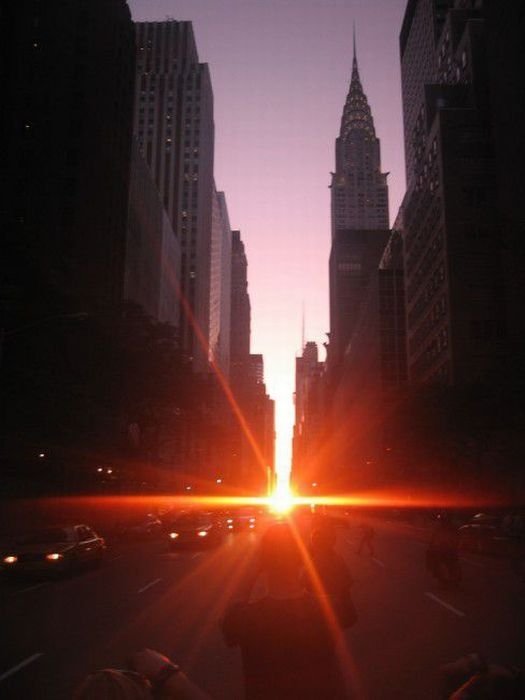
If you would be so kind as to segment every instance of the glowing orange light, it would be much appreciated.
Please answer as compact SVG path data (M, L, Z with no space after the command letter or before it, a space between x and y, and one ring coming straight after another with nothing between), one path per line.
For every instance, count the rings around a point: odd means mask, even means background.
M13 564L17 562L18 560L19 559L15 556L11 555L4 557L3 561L7 564Z
M294 500L295 500L291 491L288 481L282 480L278 483L274 492L269 499L269 504L272 510L280 514L284 514L290 511L295 505Z
M206 531L199 531L198 534L199 537L206 537L208 534L208 532Z
M55 561L59 560L63 558L63 555L59 553L50 553L46 555L46 559L50 561Z
M179 537L178 533L174 532L171 532L169 536L171 539L175 539Z

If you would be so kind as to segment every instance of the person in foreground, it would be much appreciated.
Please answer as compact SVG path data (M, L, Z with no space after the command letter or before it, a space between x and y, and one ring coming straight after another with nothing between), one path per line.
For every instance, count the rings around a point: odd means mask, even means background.
M146 700L150 698L158 698L162 700L210 700L209 696L197 687L169 658L158 652L150 649L145 649L134 654L130 660L131 670L103 669L88 675L74 693L74 700Z
M278 523L270 527L263 537L260 547L259 573L266 574L268 591L266 596L254 602L238 602L230 607L222 623L222 630L227 645L241 648L245 685L246 700L327 700L344 697L344 687L338 668L332 636L328 624L317 599L304 590L301 577L302 561L299 549L290 526L286 523Z

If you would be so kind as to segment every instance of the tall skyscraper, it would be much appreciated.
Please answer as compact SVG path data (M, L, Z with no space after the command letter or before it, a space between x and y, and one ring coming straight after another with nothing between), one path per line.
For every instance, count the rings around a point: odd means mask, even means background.
M336 171L332 175L331 189L332 239L338 230L347 229L388 229L389 223L387 173L382 173L380 166L380 142L376 135L373 119L366 95L363 90L359 74L354 40L354 51L350 86L341 120L340 134L336 140Z
M250 351L250 331L251 315L250 300L248 292L247 267L248 267L244 244L241 239L240 230L232 231L231 293L231 322L230 327L231 369L232 383L235 385L246 377Z
M178 298L174 291L174 285L180 271L180 242L175 235L169 218L162 204L158 190L152 178L151 172L139 150L137 142L133 138L130 183L128 225L128 236L126 250L125 298L140 305L149 316L156 320L178 327L180 310Z
M414 138L414 131L417 121L421 116L424 105L425 85L433 82L436 74L436 47L448 9L454 4L454 0L409 0L407 5L400 35L401 68L406 172L407 188L412 186L415 172L414 161L418 148Z
M216 317L209 312L213 294L211 287L212 223L214 200L213 162L214 150L213 96L208 65L199 62L191 22L169 21L161 22L144 22L136 24L136 59L135 134L152 174L181 246L181 263L179 291L188 303L192 314L180 313L180 334L183 348L197 370L206 371L208 364L208 350L217 340L219 329L213 326ZM192 323L197 323L209 347L205 350L199 346Z
M342 359L347 344L351 337L370 275L377 268L384 246L388 239L389 220L387 174L380 171L380 144L376 134L371 110L363 90L359 74L354 38L354 50L350 86L342 114L340 132L335 144L336 160L336 171L332 174L331 191L332 245L330 257L330 341L328 363L330 371L338 366Z
M324 423L324 410L322 388L322 378L324 363L318 361L318 350L316 342L308 341L304 346L302 355L296 358L295 387L295 419L293 439L293 451L292 478L294 486L298 493L314 492L323 481L319 467L322 462L320 446L321 431Z
M220 213L221 231L221 260L220 267L221 271L220 284L220 322L219 345L219 360L224 372L229 376L231 368L231 305L232 261L232 232L227 208L226 199L224 192L217 192Z
M403 204L403 228L407 321L408 372L411 382L461 384L480 380L504 367L508 330L504 239L505 215L498 205L497 165L499 154L493 137L490 111L492 86L486 54L488 37L495 37L486 21L484 3L457 2L443 17L442 13L450 4L419 0L408 5L401 36L402 83L409 187ZM422 64L435 67L420 79L416 91L413 84ZM424 47L418 42L421 34L433 38Z
M0 75L2 100L0 178L1 187L0 226L2 238L0 297L5 331L32 321L75 310L89 312L119 303L123 296L131 141L133 85L133 26L126 0L62 2L55 0L39 3L23 0L2 4L2 68Z

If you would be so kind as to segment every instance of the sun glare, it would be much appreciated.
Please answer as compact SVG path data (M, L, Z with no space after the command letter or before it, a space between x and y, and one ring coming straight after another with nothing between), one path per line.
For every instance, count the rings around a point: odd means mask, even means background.
M280 480L277 485L274 493L270 496L269 501L270 508L277 513L284 514L290 511L294 505L294 498L290 488L289 482L286 480Z

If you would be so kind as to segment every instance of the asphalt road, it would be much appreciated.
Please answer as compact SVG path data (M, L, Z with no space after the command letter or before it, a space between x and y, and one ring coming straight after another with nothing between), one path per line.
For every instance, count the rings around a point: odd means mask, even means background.
M147 646L161 651L180 664L203 689L216 699L242 699L242 681L239 651L225 647L217 624L252 565L259 535L253 532L227 536L219 548L168 553L164 540L111 547L103 567L59 580L0 583L0 623L2 652L0 662L0 698L69 699L76 684L92 669L124 666L129 653ZM465 555L462 561L464 578L462 591L441 590L423 568L425 543L428 534L423 530L386 523L378 524L374 555L357 553L360 531L350 522L349 527L338 529L338 549L348 562L355 580L354 597L359 616L357 625L345 634L348 653L347 675L355 697L379 700L437 698L437 667L473 651L482 652L493 662L525 666L525 588L504 561ZM253 594L262 594L262 581Z

